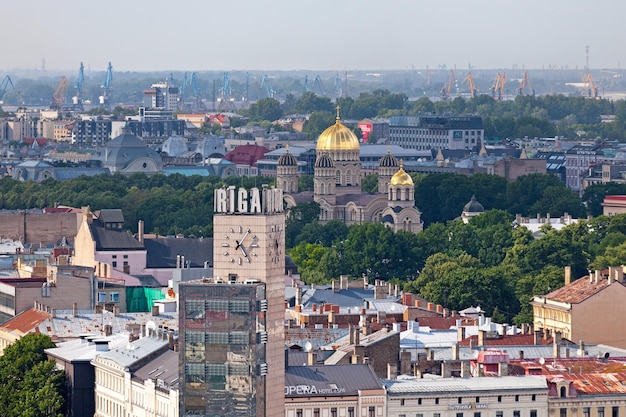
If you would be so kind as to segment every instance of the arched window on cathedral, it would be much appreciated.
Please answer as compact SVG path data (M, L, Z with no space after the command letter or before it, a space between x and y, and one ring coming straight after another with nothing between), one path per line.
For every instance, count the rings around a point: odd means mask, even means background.
M341 174L340 170L336 170L335 175L335 181L337 185L341 185Z
M357 213L355 209L352 209L351 212L351 216L350 214L351 220L352 222L356 222L357 220Z
M350 170L349 169L346 173L346 185L348 185L348 186L352 185L352 171Z

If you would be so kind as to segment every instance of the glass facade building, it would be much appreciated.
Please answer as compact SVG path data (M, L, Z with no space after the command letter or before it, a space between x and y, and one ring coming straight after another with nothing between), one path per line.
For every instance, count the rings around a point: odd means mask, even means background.
M241 283L223 284L204 280L180 284L180 362L180 416L265 416L265 377L267 373L266 352L267 337L266 324L267 302L264 283L245 284Z

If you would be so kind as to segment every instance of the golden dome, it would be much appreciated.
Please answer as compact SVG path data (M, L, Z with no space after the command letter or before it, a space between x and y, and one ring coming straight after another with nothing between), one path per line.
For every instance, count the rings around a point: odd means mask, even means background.
M409 174L406 173L403 168L402 159L400 162L400 167L398 171L394 174L390 180L390 186L413 186L414 184L412 179Z
M339 150L358 151L360 147L359 141L355 134L349 129L340 123L339 111L339 107L337 107L337 113L335 125L329 127L321 133L318 139L316 149L318 151L335 151Z

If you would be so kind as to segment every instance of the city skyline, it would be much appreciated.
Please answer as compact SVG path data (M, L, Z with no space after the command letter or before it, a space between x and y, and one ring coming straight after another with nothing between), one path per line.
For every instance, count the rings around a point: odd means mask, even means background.
M2 28L13 40L5 42L0 68L6 71L25 69L67 70L76 68L83 61L87 70L105 71L109 60L117 72L138 71L288 70L403 70L415 68L525 68L530 69L553 68L585 69L588 58L590 68L620 68L626 57L618 42L626 37L626 29L620 20L626 9L626 5L616 0L600 0L591 8L580 0L505 2L496 0L411 2L394 0L385 3L363 0L289 2L285 0L256 1L242 0L233 4L218 5L198 0L182 0L174 6L161 0L125 2L114 0L99 4L68 0L62 3L36 0L9 13Z

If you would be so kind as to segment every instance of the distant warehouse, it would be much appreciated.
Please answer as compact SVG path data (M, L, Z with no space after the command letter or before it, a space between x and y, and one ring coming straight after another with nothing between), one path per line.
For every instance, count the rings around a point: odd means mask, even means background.
M429 115L401 116L394 116L390 118L389 129L389 143L393 145L399 145L405 148L420 150L443 149L457 150L470 149L479 149L484 137L484 130L482 117L473 115Z

